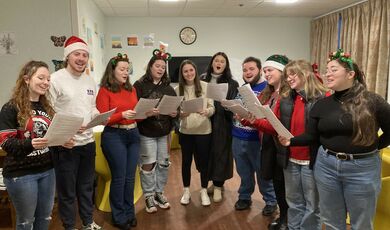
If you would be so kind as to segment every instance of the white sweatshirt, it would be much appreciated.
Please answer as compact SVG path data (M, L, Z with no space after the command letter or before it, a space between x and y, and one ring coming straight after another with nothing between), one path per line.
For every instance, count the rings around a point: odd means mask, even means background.
M55 112L58 113L76 116L84 118L83 124L85 125L95 117L99 112L96 108L97 87L95 82L92 77L89 76L84 73L80 76L74 76L65 68L51 74L51 80L50 78L51 85L49 90L50 96ZM81 134L76 134L75 138L75 145L78 146L85 145L94 141L92 129L89 129Z

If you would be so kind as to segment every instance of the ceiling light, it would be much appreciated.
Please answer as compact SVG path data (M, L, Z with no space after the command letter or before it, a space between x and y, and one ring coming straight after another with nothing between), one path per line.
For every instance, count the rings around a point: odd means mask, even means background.
M275 3L283 4L287 4L296 2L299 0L275 0Z
M180 0L178 0L159 0L159 2L176 2Z

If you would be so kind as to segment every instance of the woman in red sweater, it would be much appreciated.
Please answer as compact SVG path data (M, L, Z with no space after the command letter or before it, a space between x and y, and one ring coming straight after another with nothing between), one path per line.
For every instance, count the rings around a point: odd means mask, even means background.
M102 113L116 108L115 112L110 118L102 134L102 138L101 143L103 152L108 162L112 176L112 180L110 188L110 203L114 225L120 229L128 229L137 225L135 215L133 198L136 168L139 156L139 151L140 143L139 134L135 120L134 121L135 113L134 108L138 101L136 91L129 81L129 61L127 55L119 53L116 57L111 58L106 68L105 72L101 81L96 103L98 110Z
M319 146L315 143L309 146L285 147L278 145L278 155L281 159L284 173L286 194L286 199L289 207L288 212L288 229L321 229L318 203L319 201L317 188L314 179L312 168L316 153ZM307 124L308 115L313 105L325 94L326 90L319 80L315 77L311 64L301 59L287 64L284 70L284 75L291 89L287 96L283 96L277 103L274 110L275 115L280 119L282 123L294 136L299 135L305 132ZM267 120L262 119L256 120L252 119L253 125L263 132L276 135L277 133Z

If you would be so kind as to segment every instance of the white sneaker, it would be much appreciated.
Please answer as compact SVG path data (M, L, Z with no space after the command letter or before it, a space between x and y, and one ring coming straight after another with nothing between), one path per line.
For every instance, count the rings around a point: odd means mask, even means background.
M201 204L204 206L209 206L211 204L210 199L208 195L207 190L206 188L202 188L200 192Z
M209 194L213 194L214 190L214 185L213 184L207 188L207 193ZM222 186L221 189L222 193L224 190L224 186Z
M184 190L180 203L184 205L186 205L190 203L191 195L190 190L189 192L189 187L185 187Z
M214 186L213 199L214 202L221 202L222 200L222 188L220 187Z
M91 224L84 226L83 224L82 229L83 230L103 230L103 228L94 222L91 223Z

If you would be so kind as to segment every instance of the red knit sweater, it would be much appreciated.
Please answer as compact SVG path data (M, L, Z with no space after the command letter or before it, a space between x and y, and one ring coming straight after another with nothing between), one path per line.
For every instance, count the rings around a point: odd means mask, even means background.
M110 118L107 125L118 124L130 124L135 122L135 120L130 120L122 118L122 112L130 109L133 110L138 101L137 96L136 89L133 87L131 92L123 89L116 93L109 91L107 88L101 87L98 93L96 101L96 106L98 110L102 113L117 108L114 114Z

